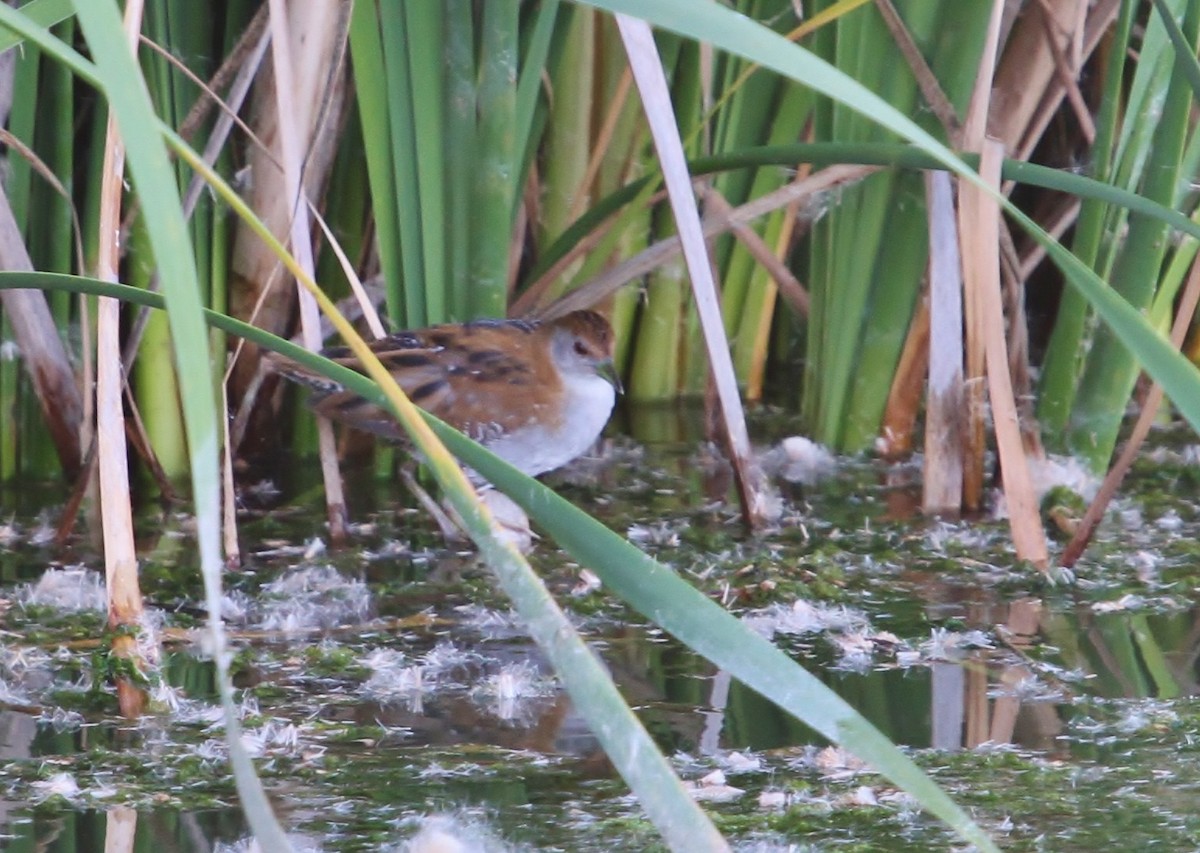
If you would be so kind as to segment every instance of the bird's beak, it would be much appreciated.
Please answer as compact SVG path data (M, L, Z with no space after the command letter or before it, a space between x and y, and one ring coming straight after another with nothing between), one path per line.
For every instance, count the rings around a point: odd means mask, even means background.
M596 364L597 373L611 383L618 394L623 394L624 391L622 383L614 362L610 358Z

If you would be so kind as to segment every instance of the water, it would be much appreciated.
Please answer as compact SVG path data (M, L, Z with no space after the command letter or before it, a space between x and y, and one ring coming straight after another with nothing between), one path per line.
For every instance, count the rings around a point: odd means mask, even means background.
M1157 463L1144 465L1070 585L1054 585L1012 560L1002 522L934 523L912 517L915 471L864 459L838 461L836 477L812 488L787 485L780 528L748 541L722 496L728 480L695 438L657 426L658 442L616 441L603 463L585 464L556 482L564 494L656 555L778 642L916 759L1009 850L1095 850L1102 844L1192 850L1200 841L1194 807L1200 706L1197 702L1196 514L1185 486L1200 473L1186 447L1159 450ZM448 552L415 512L394 513L395 490L359 471L351 481L356 526L352 548L321 551L321 513L304 472L294 465L278 488L247 496L242 531L248 569L231 579L227 618L237 653L234 671L249 746L280 819L301 845L328 850L385 850L420 832L453 832L481 849L651 850L655 837L485 571L471 555ZM132 724L116 717L95 649L103 618L95 608L97 553L83 536L62 556L35 542L44 501L6 502L0 653L0 845L6 850L96 850L123 825L143 844L191 852L242 842L247 833L227 771L210 667L196 643L199 587L184 516L142 516L147 601L161 614L167 689L156 693L156 713ZM601 656L645 725L734 841L771 850L797 844L884 850L949 849L954 839L886 781L582 580L580 570L544 541L533 553L534 564ZM91 568L45 575L56 563Z

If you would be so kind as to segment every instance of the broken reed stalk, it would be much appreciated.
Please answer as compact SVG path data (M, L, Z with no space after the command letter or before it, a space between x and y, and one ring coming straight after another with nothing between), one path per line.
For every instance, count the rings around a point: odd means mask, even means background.
M744 521L750 529L757 529L765 522L766 502L761 473L753 459L728 343L725 337L716 287L683 149L662 64L649 25L643 20L618 14L616 19L642 101L664 177L676 221L709 358L709 366L720 404L720 410L741 503Z
M975 293L984 339L987 382L998 455L1003 473L1003 486L1012 537L1018 559L1027 560L1044 572L1049 569L1049 557L1021 434L1009 367L1001 293L999 258L1000 208L995 199L974 185L960 182L960 215L964 281L967 291ZM1004 147L998 141L988 139L983 144L979 170L982 178L998 191Z
M957 516L963 505L964 439L963 396L963 278L950 175L943 172L926 173L927 211L930 243L928 311L922 312L926 317L929 365L923 473L922 510L928 515L945 514Z
M917 420L930 361L931 310L929 288L925 287L916 309L894 376L885 407L877 447L881 457L895 462L912 454ZM961 364L961 344L958 351Z
M292 51L292 34L284 0L270 0L271 15L270 20L272 57L274 65L274 89L285 191L290 202L289 226L292 252L303 269L311 278L315 268L312 251L306 194L302 173L304 158L301 143L305 128L299 127L293 96L296 87ZM330 539L336 544L344 542L347 536L346 504L337 457L336 443L331 421L318 417L317 422L321 468L324 482ZM306 348L315 351L321 350L320 314L314 298L297 282L301 324Z
M84 408L68 355L59 335L44 294L33 290L0 290L0 302L7 317L43 414L43 420L50 432L63 472L69 481L80 474L83 454L79 440ZM33 271L33 267L6 194L0 189L0 269Z
M147 703L147 695L141 685L146 669L156 663L144 657L136 636L141 624L143 612L133 531L122 393L124 381L120 347L120 303L116 299L100 297L97 310L97 446L109 630L112 634L110 653L120 713L128 718L142 715ZM120 251L120 213L124 168L124 147L117 130L115 116L110 114L106 133L99 224L97 278L117 282ZM142 0L130 0L125 9L125 32L135 50L143 6Z
M737 219L735 210L718 190L707 185L704 189L706 208L710 208L717 218L730 224L730 229L735 237L768 273L778 289L779 294L799 318L808 318L811 301L807 291L780 256L789 244L796 217L792 215L774 250L750 225ZM796 204L794 199L790 204Z
M980 289L969 286L964 257L964 314L966 383L965 388L967 421L964 434L965 447L962 506L965 510L977 511L982 504L986 442L984 420L985 333L982 307L979 303ZM962 148L967 151L982 151L985 140L1000 32L1002 0L993 0L992 13L960 139ZM962 196L960 194L959 221L959 236L971 233L963 220Z

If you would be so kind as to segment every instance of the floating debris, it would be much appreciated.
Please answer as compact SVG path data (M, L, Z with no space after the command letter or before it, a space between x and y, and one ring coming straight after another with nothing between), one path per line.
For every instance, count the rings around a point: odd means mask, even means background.
M771 476L778 476L787 481L808 486L814 485L832 476L837 471L837 461L831 452L825 447L803 436L790 436L782 440L780 444L762 455L761 462L764 471Z
M251 619L263 630L288 632L328 628L363 622L371 611L371 592L363 581L346 577L335 568L326 564L291 570L263 587L259 601L250 606Z

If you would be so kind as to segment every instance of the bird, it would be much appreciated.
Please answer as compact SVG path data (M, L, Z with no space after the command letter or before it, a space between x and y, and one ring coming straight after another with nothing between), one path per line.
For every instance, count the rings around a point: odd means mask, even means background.
M552 321L484 319L398 332L369 343L371 349L414 403L460 431L528 475L535 476L560 468L587 451L596 441L610 417L620 385L613 363L614 335L608 320L594 310L577 310ZM403 439L403 431L391 413L335 382L273 352L269 358L275 370L311 389L310 407L318 414L389 439ZM345 346L323 349L323 356L363 373L361 362Z

